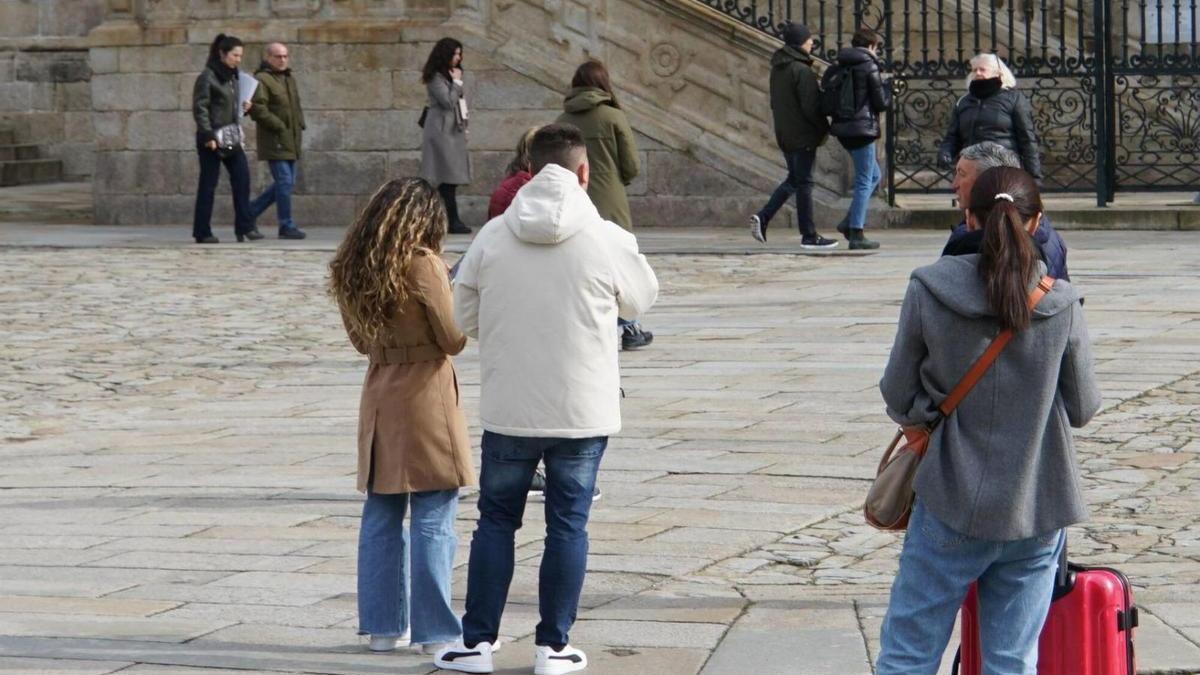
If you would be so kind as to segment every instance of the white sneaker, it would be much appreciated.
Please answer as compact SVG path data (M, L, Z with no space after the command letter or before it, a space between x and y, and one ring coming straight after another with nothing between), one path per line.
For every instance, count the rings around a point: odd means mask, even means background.
M435 666L442 669L468 673L493 673L492 644L487 642L481 642L473 648L467 649L461 638L452 645L440 651L435 655L434 662Z
M392 636L370 635L369 650L373 652L389 652L393 651L399 646L407 646L410 641L410 634L407 630L405 633L399 636Z
M535 675L558 675L585 669L588 665L585 653L581 650L565 645L561 651L555 652L551 646L538 646L536 652L534 670Z
M766 237L765 230L760 218L757 214L750 217L750 227L753 238L761 243L766 243Z

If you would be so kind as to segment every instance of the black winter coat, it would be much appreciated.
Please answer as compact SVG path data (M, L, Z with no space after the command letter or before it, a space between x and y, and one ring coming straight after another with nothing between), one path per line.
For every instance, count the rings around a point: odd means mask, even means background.
M238 123L238 72L218 62L210 62L205 69L196 79L193 90L192 111L197 128L196 137L197 147L202 147L208 140L215 140L214 130L230 124Z
M891 105L891 91L882 79L878 59L868 49L856 47L846 47L838 53L837 64L848 71L854 82L856 111L852 117L846 118L833 117L830 129L832 135L843 141L873 140L882 136L878 116Z
M1023 168L1039 181L1042 177L1038 143L1030 102L1022 93L1015 89L998 89L998 79L972 82L970 93L960 99L955 108L947 131L939 150L938 161L942 166L949 166L963 149L980 142L993 141L1015 152L1020 156Z
M788 153L803 150L814 150L825 142L828 134L828 119L820 113L820 91L818 79L812 69L813 60L812 55L786 44L773 55L770 74L770 98L777 142L781 150Z

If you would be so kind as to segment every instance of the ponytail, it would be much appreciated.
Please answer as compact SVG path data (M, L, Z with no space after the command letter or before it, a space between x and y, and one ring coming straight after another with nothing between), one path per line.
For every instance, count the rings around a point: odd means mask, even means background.
M1037 271L1039 254L1025 225L1042 212L1042 204L1034 180L1022 170L1008 167L997 167L984 172L977 180L970 196L970 211L982 225L983 233L978 272L984 283L989 306L1003 329L1022 330L1030 324L1032 314L1027 297Z
M235 48L244 46L242 41L238 38L234 36L219 33L211 43L208 58L209 63L220 61L223 55Z

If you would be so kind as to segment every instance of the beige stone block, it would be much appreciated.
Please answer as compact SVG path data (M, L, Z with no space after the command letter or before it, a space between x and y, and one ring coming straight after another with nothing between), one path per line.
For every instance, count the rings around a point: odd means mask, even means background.
M299 175L297 185L303 192L311 195L320 194L345 194L370 193L387 178L387 154L383 152L312 152L305 156L303 171Z
M331 71L320 71L306 77L306 82L302 100L307 110L356 110L387 109L392 107L392 92L387 85L388 77L386 73Z
M92 110L91 90L91 82L71 82L58 84L55 89L56 98L55 109L63 111L79 112Z
M681 153L671 152L648 152L648 160L642 167L648 177L650 190L656 194L679 196L723 197L728 196L756 196L758 192L731 176L711 167L703 165Z
M89 64L92 70L93 74L108 74L118 72L120 68L119 63L119 59L120 49L115 47L94 47L89 50Z
M359 19L355 21L331 21L302 26L297 31L297 40L304 43L333 43L350 44L373 43L400 43L401 34L395 22L373 22Z
M188 73L197 74L203 70L207 56L207 46L198 44L170 44L172 45L123 47L118 50L119 58L119 71L125 73ZM243 60L243 70L252 70L256 61Z
M95 183L99 189L107 193L168 194L176 192L178 178L180 157L176 152L128 151L124 152L100 152L96 164Z
M477 109L517 110L522 109L555 109L562 105L563 93L547 87L525 76L511 70L479 71L468 70L465 75L465 88L470 103Z
M12 82L8 83L0 83L0 111L27 111L31 109L33 100L33 84L29 82Z
M415 114L419 115L420 111L428 102L428 96L426 87L420 80L421 74L419 70L408 70L396 71L391 74L393 91L392 104L394 108L416 110Z
M127 148L134 150L178 150L182 148L192 148L195 144L195 123L190 112L138 111L130 114L127 120Z
M142 195L111 194L98 192L94 206L96 223L107 225L138 225L146 223L146 198Z
M92 98L95 109L99 111L123 110L130 111L161 110L175 110L180 108L178 82L176 76L165 74L121 74L96 75L92 81Z
M95 112L90 115L94 136L98 149L102 150L113 149L123 149L127 146L126 127L128 113L122 112Z
M25 38L39 34L39 4L30 2L6 2L0 9L0 33L0 37L13 38Z
M543 109L542 110L478 111L472 115L469 148L473 151L488 150L509 152L514 148L521 135L530 127L541 126L554 122L559 113L557 110Z
M83 36L104 20L105 4L104 0L77 0L61 1L36 3L41 5L40 29L42 34L50 36Z

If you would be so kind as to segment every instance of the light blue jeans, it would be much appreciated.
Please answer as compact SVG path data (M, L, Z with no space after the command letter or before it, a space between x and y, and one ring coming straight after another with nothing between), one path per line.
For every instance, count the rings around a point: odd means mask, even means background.
M849 151L854 164L855 172L851 205L847 219L850 228L862 230L865 226L870 198L878 186L883 176L875 154L875 142L860 148Z
M383 636L399 636L408 630L411 621L411 640L413 644L452 642L461 635L461 625L451 606L450 582L457 542L454 525L458 501L458 489L404 494L377 494L370 491L364 505L358 548L358 587L359 633ZM403 525L405 513L411 502L411 532Z
M976 539L954 531L925 510L918 498L911 515L900 558L900 568L892 586L890 602L881 631L881 645L875 675L935 675L970 583L978 579L980 634L984 675L1037 675L1038 640L1051 600L1058 558L1065 540L1063 530L1016 541L998 542Z
M274 182L263 191L251 204L251 213L254 218L258 217L269 208L272 204L276 204L278 225L280 232L295 228L292 216L291 198L294 187L296 173L294 160L270 160L268 164Z

